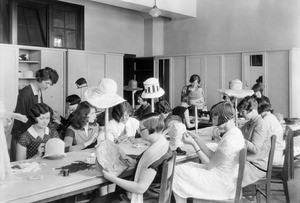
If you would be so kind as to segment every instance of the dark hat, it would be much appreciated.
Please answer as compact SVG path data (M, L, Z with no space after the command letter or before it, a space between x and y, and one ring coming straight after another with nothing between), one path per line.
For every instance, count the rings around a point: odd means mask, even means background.
M87 87L88 85L85 79L86 78L79 78L75 83L78 89L79 88Z
M133 79L129 81L127 86L124 86L124 90L129 91L135 91L142 90L142 88L139 88L137 85L137 81Z

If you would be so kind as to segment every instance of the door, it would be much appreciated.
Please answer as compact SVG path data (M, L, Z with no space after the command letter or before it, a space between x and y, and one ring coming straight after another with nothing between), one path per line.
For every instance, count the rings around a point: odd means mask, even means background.
M170 78L172 78L171 75L171 70L170 63L171 59L169 58L156 58L155 61L155 78L156 76L159 80L160 87L165 91L165 94L160 98L169 102L170 104L170 98L171 100L170 94L171 96L170 88L172 84Z

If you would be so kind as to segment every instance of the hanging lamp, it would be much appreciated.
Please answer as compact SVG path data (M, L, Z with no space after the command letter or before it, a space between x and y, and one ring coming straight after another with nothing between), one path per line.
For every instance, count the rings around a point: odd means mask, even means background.
M161 15L161 11L159 9L156 4L156 0L154 0L154 4L153 8L149 11L149 14L153 17L159 17Z

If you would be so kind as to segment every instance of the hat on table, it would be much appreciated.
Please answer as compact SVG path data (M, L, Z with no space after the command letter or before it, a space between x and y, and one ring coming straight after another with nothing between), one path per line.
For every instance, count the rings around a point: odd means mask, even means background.
M65 154L64 149L65 151L65 142L58 138L52 138L48 140L45 145L45 156L44 154L43 158L52 159L59 159L67 155Z
M141 96L143 98L149 99L150 98L157 98L162 96L166 93L165 92L159 85L159 82L157 78L150 78L143 82L144 86L144 91Z
M140 89L137 85L137 81L133 79L131 79L128 83L128 85L126 86L124 86L124 90L129 91L138 91L143 89L141 87Z
M234 79L229 82L229 89L221 90L219 90L219 92L227 95L231 97L239 98L243 98L247 96L250 96L254 94L254 91L252 90L248 90L242 89L243 85L242 81L241 81L238 79Z
M125 101L122 97L117 94L117 83L113 80L108 78L104 78L102 79L101 79L97 87L91 87L86 90L85 95L85 99L92 105L98 108L108 108L116 105Z

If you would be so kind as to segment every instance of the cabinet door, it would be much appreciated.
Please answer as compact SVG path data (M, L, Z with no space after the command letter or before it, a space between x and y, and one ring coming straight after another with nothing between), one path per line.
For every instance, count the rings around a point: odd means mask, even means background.
M224 72L224 77L222 81L222 89L228 89L229 87L229 82L234 79L237 79L242 80L242 55L240 54L224 54L223 57L223 62L224 68L223 66Z
M172 57L171 64L171 78L172 76L171 83L171 91L170 89L171 95L171 99L170 104L172 108L176 107L176 106L180 105L181 101L181 92L183 87L186 83L186 67L185 69L186 64L186 60L184 56L182 57Z
M59 75L59 79L56 83L43 93L43 97L44 103L48 104L53 110L57 111L60 115L64 115L65 99L65 82L66 80L64 70L64 55L65 51L61 50L58 50L46 49L41 51L41 68L49 67L55 69Z
M0 100L3 100L7 110L12 112L14 109L16 105L17 96L18 92L18 49L15 47L13 47L2 45L0 47Z
M111 54L106 54L105 63L105 77L115 80L118 86L117 94L123 97L123 55L121 54L113 54L109 53Z

